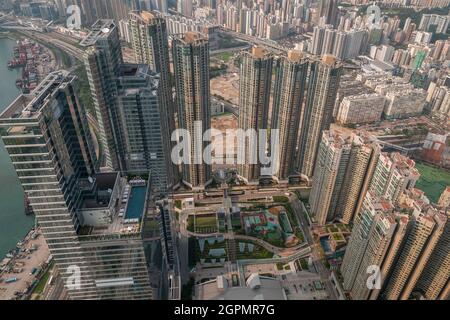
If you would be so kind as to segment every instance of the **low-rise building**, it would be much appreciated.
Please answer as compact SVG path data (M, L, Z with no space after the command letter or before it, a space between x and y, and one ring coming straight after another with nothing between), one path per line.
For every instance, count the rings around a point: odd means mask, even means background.
M421 89L412 89L414 90L398 91L389 91L386 95L386 106L384 110L384 114L387 119L393 119L404 118L410 116L420 115L424 108L426 101L426 92Z
M374 122L380 120L384 109L385 101L384 97L376 93L370 94L363 94L344 97L340 105L339 112L337 116L337 121L342 124L358 124Z
M279 280L273 278L252 274L247 280L245 285L231 287L230 280L223 276L219 276L215 279L199 284L195 286L195 300L288 300Z

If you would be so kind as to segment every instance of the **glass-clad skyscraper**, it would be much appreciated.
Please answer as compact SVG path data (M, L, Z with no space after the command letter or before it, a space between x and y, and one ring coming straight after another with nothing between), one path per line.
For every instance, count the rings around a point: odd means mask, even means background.
M71 299L151 299L153 292L151 286L141 231L149 196L145 183L141 182L142 186L132 188L133 199L134 212L127 210L127 215L138 213L135 219L127 222L118 215L118 204L125 182L117 172L103 173L96 173L97 161L92 142L85 111L76 94L76 78L64 70L49 74L32 93L20 96L8 106L0 116L0 134L45 238L51 253Z

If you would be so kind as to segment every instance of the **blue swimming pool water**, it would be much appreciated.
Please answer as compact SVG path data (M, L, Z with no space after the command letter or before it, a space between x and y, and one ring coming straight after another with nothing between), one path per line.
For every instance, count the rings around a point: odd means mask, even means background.
M146 187L144 186L140 186L138 187L132 187L126 213L125 215L125 219L139 219L142 215L144 208L145 201Z
M330 247L328 238L326 237L322 237L320 240L320 242L325 252L329 252L331 251L331 247Z

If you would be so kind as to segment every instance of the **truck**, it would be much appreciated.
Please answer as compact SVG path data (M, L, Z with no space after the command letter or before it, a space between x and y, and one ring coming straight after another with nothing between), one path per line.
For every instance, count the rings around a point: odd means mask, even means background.
M13 278L9 278L5 280L5 283L12 283L17 281L18 279L15 277L11 277Z
M38 269L39 268L33 267L30 273L30 275L33 275L37 273Z
M24 268L19 267L15 267L14 269L13 267L13 272L16 273L22 273L23 269Z

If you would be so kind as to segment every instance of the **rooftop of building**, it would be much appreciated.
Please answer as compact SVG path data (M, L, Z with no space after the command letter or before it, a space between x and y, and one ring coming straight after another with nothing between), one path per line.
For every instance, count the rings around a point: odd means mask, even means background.
M412 96L410 95L418 96L422 96L425 100L427 92L426 91L420 88L414 88L410 87L404 88L406 87L400 87L398 88L394 86L395 87L390 88L386 94L387 97L393 96L397 97L404 96Z
M203 34L193 31L189 31L182 34L174 35L174 39L176 39L179 41L180 41L185 44L194 44L201 43L208 40L207 39Z
M351 134L350 132L337 130L336 129L334 130L327 130L323 132L323 135L330 144L337 148L341 148L347 145L350 145L350 140Z
M389 199L382 197L378 196L375 191L368 191L367 194L373 207L375 210L379 210L385 212L392 212L394 208L393 204L392 203Z
M198 300L286 300L286 296L279 280L273 278L265 277L256 274L252 274L247 281L247 285L237 287L233 287L229 285L230 280L226 279L224 276L220 276L213 280L196 285L195 290L195 298Z
M64 70L61 70L50 73L30 94L20 94L0 115L0 119L10 119L19 118L36 119L40 114L43 108L50 99L55 90L66 83L71 81L73 77L68 77L69 73Z
M120 65L120 67L119 76L124 77L144 77L148 75L157 75L145 64L134 64L130 63L128 64L124 64Z
M289 50L287 56L288 60L292 62L299 62L301 61L303 57L303 53L301 51L297 50Z
M115 187L118 180L119 174L116 172L110 172L108 173L99 173L95 175L89 179L79 181L80 186L87 190L94 186L93 194L89 197L84 197L82 204L82 209L106 208L110 206L112 198L112 193Z
M119 80L123 83L127 83L125 91L124 90L125 95L130 94L135 94L141 89L149 89L154 90L156 96L156 91L159 86L160 75L157 73L151 70L149 66L145 64L122 64L120 67L119 76Z
M143 219L146 214L146 203L148 188L145 180L133 180L128 182L116 172L96 174L89 180L82 182L86 184L86 191L83 195L83 204L78 213L83 215L84 224L79 233L82 239L88 240L112 236L118 238L129 236L137 236L141 233Z
M81 46L86 47L94 45L99 39L108 37L112 30L116 28L116 26L113 19L99 19L92 25L91 30L89 33L80 43Z
M403 193L400 197L397 205L401 209L411 209L415 207L421 209L422 209L430 205L430 202L428 198L427 198L422 190L415 188L411 188L413 189L405 190Z
M144 21L148 23L152 21L156 16L154 12L148 11L142 11L141 13L140 11L140 16Z
M415 161L408 157L399 153L400 152L394 152L390 154L390 159L395 163L396 167L400 173L401 173L405 176L414 175L418 177L420 176L419 172L415 167Z
M395 67L394 65L390 63L377 60L375 60L371 62L371 67L376 70L387 71L391 71L395 69Z
M333 143L337 147L342 148L340 147L346 146L350 147L352 144L363 145L370 145L377 141L376 137L363 130L357 130L351 129L334 124L333 124L330 130L324 131L324 136L327 136L329 141Z
M322 59L321 59L324 64L328 65L332 65L336 63L337 61L337 60L335 56L328 54L326 54L322 56Z
M377 93L371 92L367 93L363 92L365 93L361 93L353 95L346 96L345 95L344 100L354 101L358 101L360 100L362 101L366 101L370 99L383 99L385 98L381 95Z

